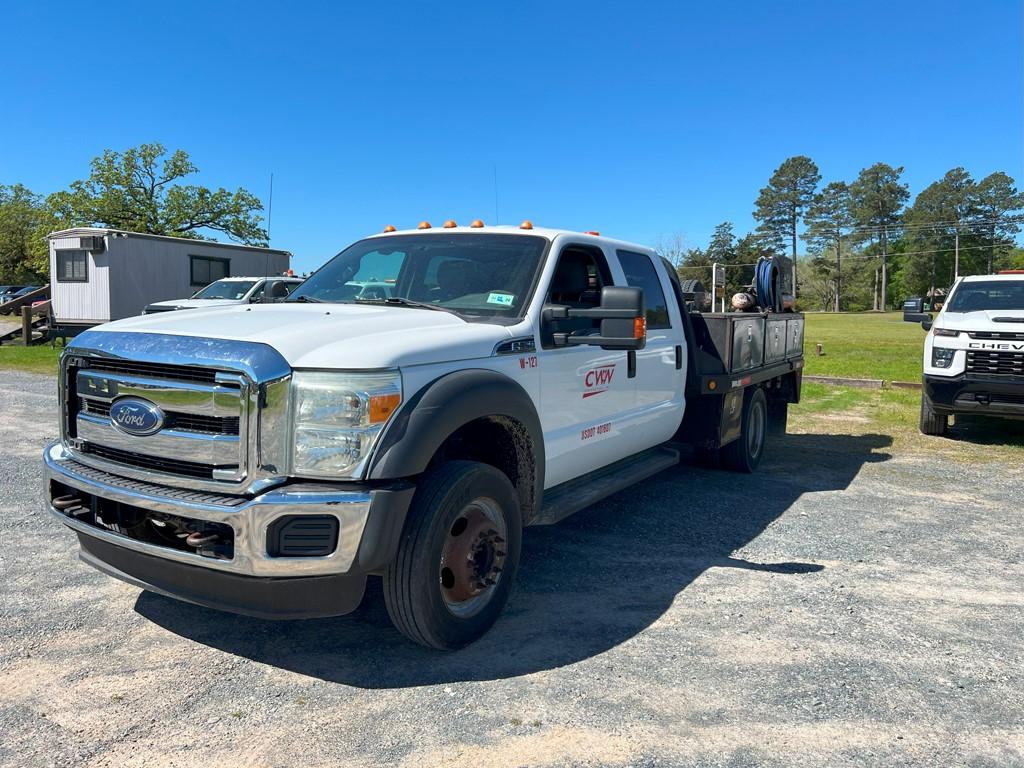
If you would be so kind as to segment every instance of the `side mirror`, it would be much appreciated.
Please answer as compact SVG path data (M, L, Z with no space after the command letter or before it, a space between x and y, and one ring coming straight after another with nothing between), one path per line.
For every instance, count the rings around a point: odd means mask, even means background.
M903 320L906 322L920 322L925 330L929 330L931 326L932 315L924 312L924 299L920 297L913 297L906 299L903 305Z
M555 346L590 345L609 350L642 350L646 342L646 311L642 289L631 287L609 286L602 289L600 306L592 309L579 309L562 306L550 306L545 308L543 318L545 323L561 319L581 319L600 320L600 331L553 332L552 336Z

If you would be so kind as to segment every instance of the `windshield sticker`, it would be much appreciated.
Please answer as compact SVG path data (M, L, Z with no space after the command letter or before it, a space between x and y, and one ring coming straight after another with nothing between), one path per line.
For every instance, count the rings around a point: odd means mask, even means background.
M489 304L494 304L507 307L511 307L515 297L511 294L497 292L493 292L488 295L487 302Z

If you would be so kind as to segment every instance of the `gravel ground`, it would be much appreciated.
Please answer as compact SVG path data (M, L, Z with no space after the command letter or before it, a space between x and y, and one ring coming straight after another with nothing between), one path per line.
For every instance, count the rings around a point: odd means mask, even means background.
M486 638L464 651L442 655L411 645L389 626L378 586L354 615L331 620L273 623L226 615L153 595L114 581L78 562L73 536L42 511L40 451L56 433L55 385L50 378L2 371L0 378L0 598L0 766L466 766L619 766L1024 765L1024 533L1024 469L1004 463L954 464L940 456L893 456L885 435L801 434L778 439L759 474L747 478L682 465L553 527L527 530L518 590L503 619Z

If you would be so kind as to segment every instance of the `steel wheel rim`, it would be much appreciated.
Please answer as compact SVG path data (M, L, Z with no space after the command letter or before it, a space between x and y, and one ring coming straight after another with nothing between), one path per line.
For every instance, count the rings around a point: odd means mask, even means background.
M766 425L766 418L765 409L763 403L758 400L752 403L750 413L750 424L748 442L748 449L750 457L755 457L759 455L763 444Z
M477 498L466 505L454 519L447 533L440 560L439 585L443 601L449 612L460 618L468 618L480 612L492 599L500 584L507 555L507 526L501 508L492 498Z

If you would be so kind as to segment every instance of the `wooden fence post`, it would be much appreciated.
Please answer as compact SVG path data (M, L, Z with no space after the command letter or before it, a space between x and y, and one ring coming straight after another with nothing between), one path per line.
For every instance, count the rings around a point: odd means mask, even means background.
M32 310L31 306L22 306L21 308L22 330L23 342L26 347L31 345L32 339Z

